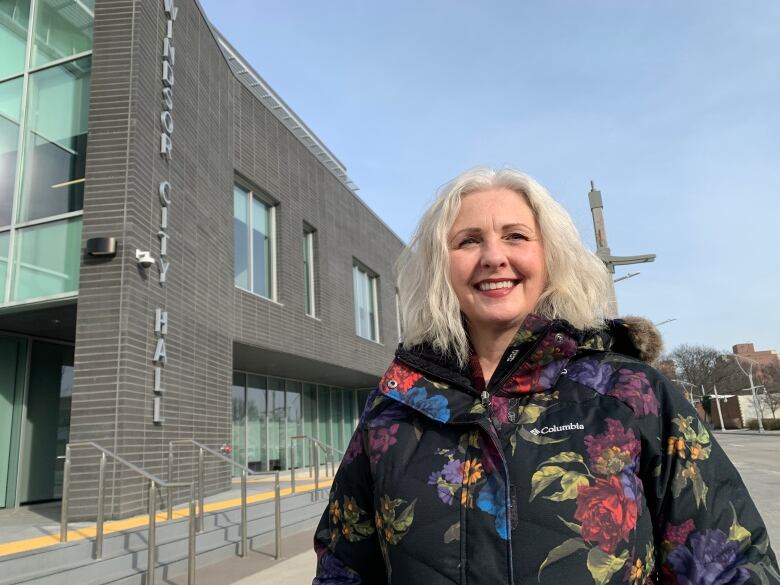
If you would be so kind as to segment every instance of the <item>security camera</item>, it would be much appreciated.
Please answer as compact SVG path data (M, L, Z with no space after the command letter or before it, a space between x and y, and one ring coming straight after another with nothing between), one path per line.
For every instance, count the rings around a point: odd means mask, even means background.
M155 261L150 252L146 251L136 250L136 259L139 265L144 268L148 268L152 266L155 262Z

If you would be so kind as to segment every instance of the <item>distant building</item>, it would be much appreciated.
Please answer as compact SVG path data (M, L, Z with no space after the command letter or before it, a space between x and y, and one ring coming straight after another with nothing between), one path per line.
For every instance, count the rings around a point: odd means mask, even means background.
M762 350L756 351L753 343L743 343L732 346L733 354L739 356L754 360L755 361L762 365L780 365L780 355L774 350Z

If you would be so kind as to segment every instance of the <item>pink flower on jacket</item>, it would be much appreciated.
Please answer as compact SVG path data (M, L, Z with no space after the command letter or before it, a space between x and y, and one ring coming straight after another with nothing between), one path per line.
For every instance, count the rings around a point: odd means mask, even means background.
M397 440L395 436L400 426L397 422L387 427L372 428L368 431L369 449L370 461L372 465L376 465L382 457L392 445L396 444Z
M363 448L362 433L356 432L352 437L343 458L343 464L346 465L350 464L356 457L363 453Z
M689 519L679 525L667 524L665 531L663 541L675 545L681 545L685 544L690 533L695 529L695 525L693 519Z
M621 368L618 372L618 379L614 386L607 393L627 403L637 416L643 416L649 414L658 415L658 402L648 379L644 372L638 372L625 368Z
M625 429L620 421L613 419L606 419L607 429L604 433L597 435L589 435L585 437L584 441L594 472L601 475L615 475L619 474L628 468L633 470L635 463L640 451L640 443L636 438L633 429Z

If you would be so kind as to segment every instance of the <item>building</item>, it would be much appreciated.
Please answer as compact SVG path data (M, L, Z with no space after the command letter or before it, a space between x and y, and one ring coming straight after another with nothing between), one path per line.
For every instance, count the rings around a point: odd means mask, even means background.
M93 441L151 473L165 477L169 441L193 438L213 447L230 446L234 459L254 469L284 469L290 465L290 436L305 433L343 450L366 394L388 363L399 338L393 264L404 244L359 200L342 164L207 20L197 0L6 0L0 2L0 508L58 499L62 490L62 456L66 443ZM142 511L149 485L131 470L108 462L107 511L116 518ZM94 517L98 453L90 447L73 448L71 516ZM209 464L206 491L214 493L230 484L231 466ZM172 479L192 478L192 449L183 446ZM309 451L299 447L296 461L308 463Z
M743 343L739 344L735 344L732 349L734 355L747 358L763 366L780 366L780 356L775 350L762 350L756 351L753 343Z

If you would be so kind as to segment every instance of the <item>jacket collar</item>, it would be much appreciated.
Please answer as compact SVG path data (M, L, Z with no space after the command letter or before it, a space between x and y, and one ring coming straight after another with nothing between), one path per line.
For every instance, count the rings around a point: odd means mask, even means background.
M479 392L474 388L468 368L462 368L449 356L441 354L428 345L421 345L407 349L399 348L394 361L380 381L379 390L388 397L403 403L429 417L442 422L467 421L484 412L475 406L481 404ZM489 392L508 396L541 392L554 386L564 366L576 352L584 335L563 320L550 320L531 313L524 320L506 350L488 386Z

